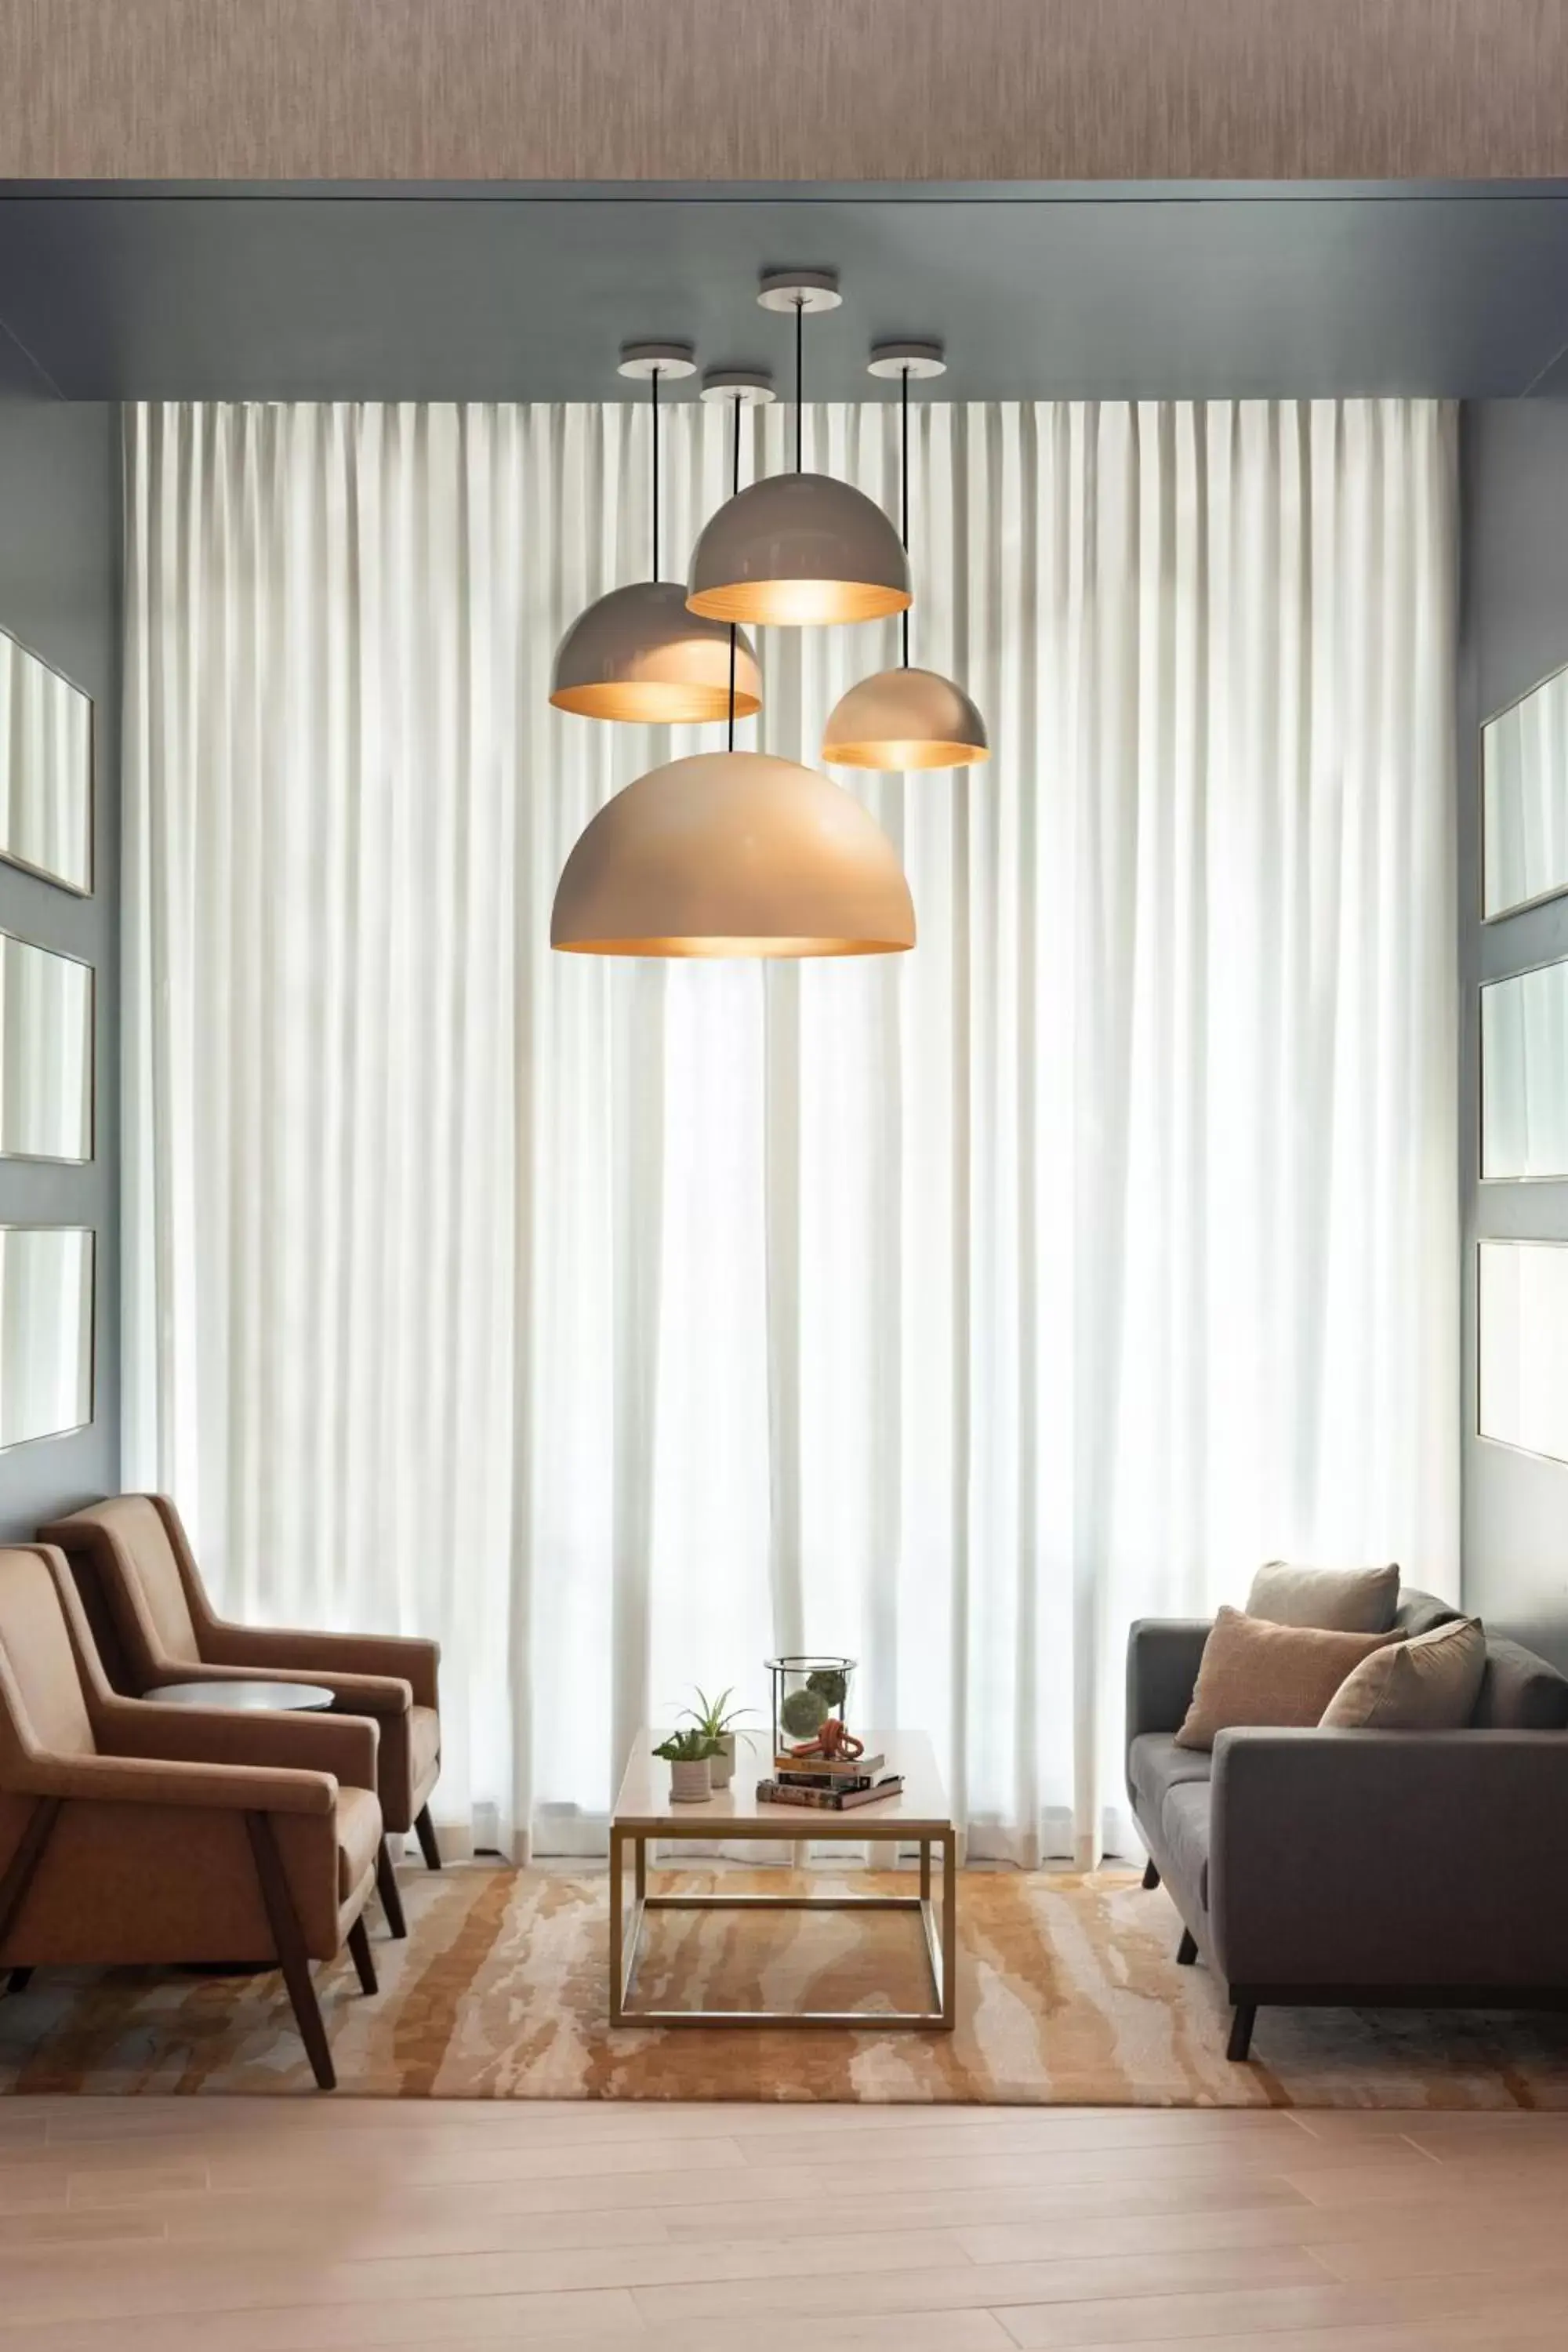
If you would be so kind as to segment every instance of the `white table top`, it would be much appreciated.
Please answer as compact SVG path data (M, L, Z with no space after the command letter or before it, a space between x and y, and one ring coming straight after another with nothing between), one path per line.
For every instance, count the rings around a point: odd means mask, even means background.
M636 1738L614 1810L613 1826L667 1836L687 1835L705 1838L852 1839L858 1842L935 1835L952 1826L948 1802L927 1734L917 1731L858 1731L868 1754L885 1753L888 1760L879 1771L904 1773L904 1787L900 1796L841 1811L757 1801L756 1781L771 1774L772 1752L767 1736L739 1738L734 1779L730 1788L700 1803L671 1801L669 1765L651 1753L667 1733L644 1728Z

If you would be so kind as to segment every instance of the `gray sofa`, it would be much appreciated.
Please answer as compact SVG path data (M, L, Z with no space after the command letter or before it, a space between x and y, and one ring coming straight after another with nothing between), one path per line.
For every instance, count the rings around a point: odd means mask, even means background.
M1487 1670L1470 1727L1446 1733L1243 1728L1221 1732L1211 1755L1175 1746L1210 1627L1205 1621L1143 1621L1131 1626L1127 1657L1127 1780L1134 1813L1151 1856L1145 1885L1164 1883L1185 1925L1177 1960L1188 1965L1201 1955L1226 1982L1233 2010L1229 2057L1246 2060L1260 2005L1568 2007L1568 1681L1543 1660L1506 1640L1489 1640ZM1409 1592L1395 1622L1410 1633L1444 1622L1457 1612L1426 1594Z

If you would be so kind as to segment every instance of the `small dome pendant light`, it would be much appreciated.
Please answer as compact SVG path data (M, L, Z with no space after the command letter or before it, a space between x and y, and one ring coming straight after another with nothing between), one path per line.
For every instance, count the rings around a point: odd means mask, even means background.
M731 690L728 750L679 760L650 771L611 798L582 833L561 874L552 914L551 946L563 952L658 958L800 959L900 951L915 945L915 911L893 844L858 799L826 777L793 761L734 748L735 698ZM731 374L706 380L703 397L733 400L732 491L738 490L742 409L772 397L765 380ZM732 623L728 633L733 681L740 634Z
M691 564L687 604L697 614L754 624L812 625L868 620L902 610L911 602L907 556L887 516L876 503L851 486L828 476L803 470L803 331L805 316L837 308L840 299L833 272L794 269L764 276L758 299L763 307L795 316L795 471L763 478L734 497L711 518L698 540Z
M990 758L985 726L977 708L959 686L941 674L910 666L910 616L907 607L902 614L902 665L858 682L839 699L826 724L822 756L828 762L885 772L903 772L973 764ZM901 536L907 551L910 533L909 388L911 377L929 381L946 371L940 344L907 341L876 346L868 371L879 378L898 377L900 384L901 463Z
M683 583L660 579L660 463L658 392L660 380L690 376L695 366L689 344L631 343L623 347L618 373L649 384L653 578L613 590L587 607L563 635L554 658L550 702L557 708L598 719L654 724L701 723L724 719L731 701L731 649L727 630L689 611ZM743 638L734 651L733 700L743 716L761 709L760 676L752 646Z

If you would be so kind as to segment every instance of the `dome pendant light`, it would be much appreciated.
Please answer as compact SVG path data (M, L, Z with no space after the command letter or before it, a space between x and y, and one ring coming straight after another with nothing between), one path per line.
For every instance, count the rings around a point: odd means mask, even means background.
M795 314L796 377L795 469L758 481L718 509L698 540L691 564L687 604L694 614L744 623L807 625L874 619L901 610L911 602L907 555L883 509L854 488L829 476L803 470L803 331L805 316L836 309L840 299L834 273L795 269L765 276L757 299L764 308Z
M941 674L910 666L910 617L907 608L902 614L901 666L860 681L842 697L827 720L822 757L832 763L891 772L975 764L990 758L986 730L977 708L959 686ZM940 344L906 342L877 346L868 371L879 377L898 376L900 383L901 458L901 530L906 551L910 533L909 390L910 377L931 379L946 371Z
M731 695L728 751L677 760L640 777L607 803L580 835L560 877L552 915L552 947L565 952L639 957L795 959L900 951L915 945L914 910L893 845L860 803L828 778L787 760L734 749L735 700ZM733 483L738 484L742 406L772 396L764 383L732 376L709 380L703 397L734 399ZM731 625L731 662L742 641Z
M609 592L584 610L563 637L554 657L550 701L556 708L595 719L638 723L699 723L724 719L731 702L745 716L761 708L760 677L752 649L743 639L734 650L735 676L731 690L731 649L726 629L688 611L684 584L660 579L660 465L658 390L660 379L689 376L695 370L689 345L674 343L638 343L623 346L619 373L649 383L653 578Z

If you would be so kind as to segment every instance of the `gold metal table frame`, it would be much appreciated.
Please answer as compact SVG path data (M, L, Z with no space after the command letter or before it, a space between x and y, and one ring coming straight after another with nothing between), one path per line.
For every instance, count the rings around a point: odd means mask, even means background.
M801 1811L758 1803L742 1764L735 1787L700 1804L674 1806L651 1750L658 1734L643 1732L634 1748L610 1827L609 2020L614 2027L710 2025L952 2031L956 2015L956 1838L927 1739L916 1733L867 1733L868 1747L882 1748L905 1773L904 1792L885 1805L847 1813ZM903 1911L920 1916L932 1995L931 2007L914 2010L754 2010L633 2006L648 1912L755 1911ZM847 1895L649 1892L648 1846L690 1840L915 1845L919 1855L919 1893ZM941 1890L933 1894L933 1851L941 1855ZM628 1906L626 1882L628 1847L634 1881Z

